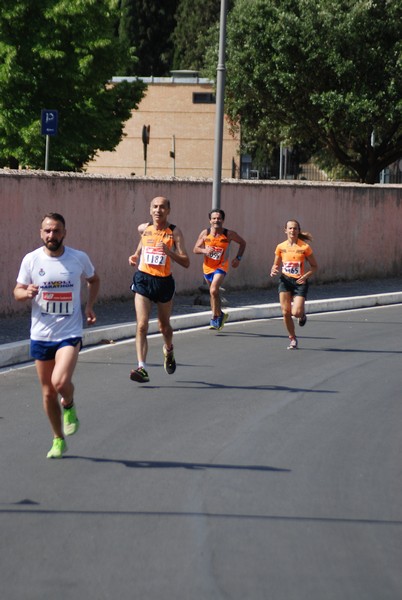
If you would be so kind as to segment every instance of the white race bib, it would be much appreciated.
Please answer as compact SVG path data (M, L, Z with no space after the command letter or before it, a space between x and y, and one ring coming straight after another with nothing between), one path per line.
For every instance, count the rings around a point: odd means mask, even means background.
M71 291L56 292L52 291L42 291L39 303L41 307L41 312L45 314L62 315L70 316L73 312L73 292Z
M151 247L146 247L143 249L144 257L144 263L152 265L165 265L166 263L167 256L162 249Z
M293 276L301 276L301 264L300 262L296 262L288 261L283 264L282 272L286 275Z
M210 259L218 261L221 259L223 252L223 248L217 247L213 247L213 249L209 254L209 258L212 258Z

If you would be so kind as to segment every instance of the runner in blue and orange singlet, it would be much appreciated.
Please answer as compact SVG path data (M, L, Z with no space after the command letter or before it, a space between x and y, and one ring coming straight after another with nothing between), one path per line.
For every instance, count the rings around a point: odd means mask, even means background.
M231 241L236 242L239 246L236 256L231 262L232 268L237 268L239 265L246 247L246 243L244 239L234 231L223 228L225 216L223 209L212 209L209 214L210 227L201 231L193 250L194 254L200 254L204 255L203 269L204 278L209 286L212 317L210 324L211 329L221 330L229 315L223 312L221 308L220 287L229 268L229 248Z

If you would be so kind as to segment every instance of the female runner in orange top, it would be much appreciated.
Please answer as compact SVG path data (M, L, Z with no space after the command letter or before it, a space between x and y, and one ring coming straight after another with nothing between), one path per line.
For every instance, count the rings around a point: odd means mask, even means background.
M281 308L285 324L290 340L288 349L297 349L298 343L295 333L293 317L298 318L300 327L306 324L305 304L309 284L308 280L316 271L318 266L312 249L306 241L312 241L311 233L301 231L299 222L295 220L289 220L286 224L285 230L287 240L277 245L275 252L275 256L270 275L272 277L278 274L282 264L280 280L278 288ZM305 261L309 262L309 270L305 272Z

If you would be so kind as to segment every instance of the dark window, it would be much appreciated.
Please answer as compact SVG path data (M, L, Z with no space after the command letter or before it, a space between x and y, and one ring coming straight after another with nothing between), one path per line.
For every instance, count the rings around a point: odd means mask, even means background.
M204 104L214 104L216 103L216 99L215 94L211 93L206 93L194 92L193 95L193 103L199 104L203 103Z

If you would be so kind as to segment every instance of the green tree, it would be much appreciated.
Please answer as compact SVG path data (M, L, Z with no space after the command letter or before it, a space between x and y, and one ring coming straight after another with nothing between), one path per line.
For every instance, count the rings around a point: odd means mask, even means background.
M219 23L221 3L216 0L180 0L176 15L176 19L177 23L172 36L174 44L174 50L173 67L176 69L187 69L200 70L204 67L206 51L210 41L210 30L212 27L215 33L216 24ZM230 10L233 4L233 0L227 0L227 10Z
M144 85L140 82L110 85L110 79L124 69L125 53L115 37L117 6L113 0L8 0L3 0L0 21L0 166L44 168L44 137L40 135L40 122L41 108L59 110L58 136L52 137L49 165L52 170L80 170L86 162L94 157L97 150L113 150L123 136L123 122L127 120L143 95Z
M337 162L354 171L362 182L375 183L382 169L402 156L402 2L390 0L236 0L235 6L228 19L227 38L228 53L226 87L227 111L235 124L241 123L243 140L246 147L277 144L281 141L291 144L301 143L311 148L329 153Z
M138 62L130 62L125 75L154 76L169 76L172 65L173 47L171 36L175 26L175 13L179 0L129 0L120 0L120 21L118 29L119 37L128 47L135 50L135 54L138 58Z

